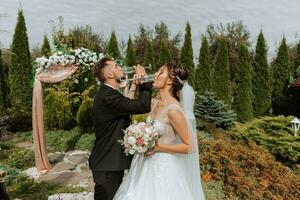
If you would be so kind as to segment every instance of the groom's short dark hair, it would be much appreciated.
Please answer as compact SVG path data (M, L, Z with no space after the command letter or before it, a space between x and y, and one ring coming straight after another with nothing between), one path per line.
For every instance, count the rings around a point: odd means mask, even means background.
M105 81L105 77L103 71L103 69L107 66L107 62L109 61L113 61L113 59L109 57L105 57L103 58L99 61L96 63L95 64L93 72L96 77L97 77L99 81L103 83Z

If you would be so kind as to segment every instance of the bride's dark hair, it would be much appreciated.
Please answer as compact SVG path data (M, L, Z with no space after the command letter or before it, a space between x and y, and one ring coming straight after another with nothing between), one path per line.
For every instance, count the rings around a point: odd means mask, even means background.
M167 68L169 77L173 80L172 86L170 90L171 95L177 100L180 101L179 92L182 89L184 80L185 81L188 80L188 73L186 69L182 66L177 64L169 63L165 65Z

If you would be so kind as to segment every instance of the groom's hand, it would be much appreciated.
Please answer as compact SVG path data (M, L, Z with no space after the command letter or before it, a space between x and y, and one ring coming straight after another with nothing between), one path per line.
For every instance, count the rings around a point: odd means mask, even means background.
M135 71L136 76L137 75L140 75L145 76L146 74L145 68L144 67L140 65L135 65L137 66L133 66L133 67Z
M141 84L143 79L146 74L146 72L143 66L139 65L135 65L137 66L133 66L135 70L135 74L134 75L135 81L133 83L137 85Z

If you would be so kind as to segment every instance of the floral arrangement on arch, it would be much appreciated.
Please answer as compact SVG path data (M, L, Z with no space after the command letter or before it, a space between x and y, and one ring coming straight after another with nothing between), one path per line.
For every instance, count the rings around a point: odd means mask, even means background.
M59 65L63 66L74 65L80 66L80 68L84 71L90 71L97 61L104 57L103 53L98 54L86 48L80 47L82 48L74 49L76 50L71 50L68 52L58 51L56 52L48 58L44 56L38 58L34 61L33 66L35 70L37 73L44 70L47 70L50 66L55 65Z
M98 80L93 77L91 73L92 69L96 62L103 58L105 55L102 53L97 54L97 53L90 50L86 48L80 47L82 48L67 50L58 50L52 55L48 58L44 56L35 59L33 63L33 74L32 81L34 80L34 76L54 65L59 65L65 67L72 65L76 65L79 66L79 70L69 79L72 82L79 85L81 81L88 82L95 80L99 85Z

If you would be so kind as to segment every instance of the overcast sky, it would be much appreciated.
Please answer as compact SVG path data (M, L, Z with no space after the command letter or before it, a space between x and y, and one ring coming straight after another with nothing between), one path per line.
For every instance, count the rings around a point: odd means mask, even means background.
M193 46L196 57L198 53L200 44L200 37L205 31L208 24L213 23L213 24L224 23L241 20L246 24L254 42L261 27L268 42L270 54L273 54L276 47L284 34L290 44L300 38L295 34L300 31L300 0L155 0L78 0L0 0L0 14L5 14L6 17L0 19L0 29L9 32L0 32L0 40L2 47L7 48L11 43L17 17L18 8L23 8L31 47L41 44L44 33L49 33L49 20L56 20L58 16L63 16L65 20L65 25L66 29L75 25L91 25L95 32L102 32L107 38L112 29L116 30L118 38L127 40L129 34L134 34L137 30L138 25L142 23L151 27L155 24L164 21L168 26L172 33L183 32L187 21L189 21L192 27Z

